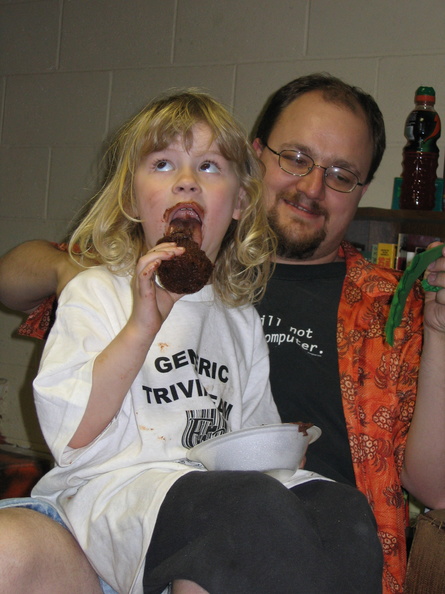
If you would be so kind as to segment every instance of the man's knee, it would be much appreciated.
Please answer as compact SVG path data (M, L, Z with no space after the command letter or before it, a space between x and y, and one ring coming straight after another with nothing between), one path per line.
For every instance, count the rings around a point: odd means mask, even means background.
M0 594L7 591L7 583L13 584L17 593L30 591L28 584L32 584L35 592L45 591L58 592L72 592L81 591L93 594L101 592L97 576L74 538L68 530L52 519L36 511L23 508L0 509L0 584Z
M40 555L42 540L43 535L38 526L45 528L46 522L50 520L31 510L19 508L9 508L0 510L0 557L4 563L7 557L12 561L17 558L26 556L27 559L33 560L35 554Z

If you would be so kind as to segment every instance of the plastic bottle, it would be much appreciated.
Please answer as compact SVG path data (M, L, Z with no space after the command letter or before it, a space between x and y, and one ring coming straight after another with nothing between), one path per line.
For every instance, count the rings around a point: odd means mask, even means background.
M445 213L445 163L444 161L444 166L442 178L443 178L442 183L442 211L444 211Z
M409 115L405 124L405 135L407 142L403 150L402 175L402 181L400 197L400 209L426 210L433 210L435 203L435 185L439 151L437 144L441 131L441 124L439 116L434 108L435 100L435 90L431 87L422 86L417 89L415 96L415 108Z

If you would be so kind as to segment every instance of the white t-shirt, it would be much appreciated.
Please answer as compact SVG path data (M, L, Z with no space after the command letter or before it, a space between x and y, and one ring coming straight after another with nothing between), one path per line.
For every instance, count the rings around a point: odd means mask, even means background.
M118 592L142 592L142 580L145 558L159 509L168 490L177 479L195 468L184 463L187 450L204 438L249 426L281 422L270 390L268 351L259 317L253 307L225 308L215 301L212 286L206 286L198 293L181 298L175 305L155 339L144 364L124 400L120 410L108 427L88 446L74 450L67 445L83 417L91 390L93 365L96 357L120 331L127 321L132 309L131 278L113 275L102 266L81 273L68 284L60 297L56 321L47 341L38 375L34 383L36 406L43 433L56 461L56 467L39 481L31 494L55 505L99 574Z

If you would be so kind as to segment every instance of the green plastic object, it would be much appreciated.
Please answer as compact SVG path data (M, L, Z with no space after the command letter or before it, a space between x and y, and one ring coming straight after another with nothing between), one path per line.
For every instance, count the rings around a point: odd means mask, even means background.
M427 96L428 97L435 101L435 89L432 87L425 86L421 86L416 90L415 97L415 101L419 97Z
M404 308L408 294L415 282L423 273L429 264L440 257L445 244L441 244L431 249L425 251L414 256L410 264L406 269L398 284L394 295L389 314L385 327L385 332L386 340L392 347L394 338L394 330L400 325ZM430 291L438 291L441 287L432 286L423 279L422 284L425 290Z
M423 287L425 291L430 291L435 292L439 291L442 287L430 285L426 279L424 279L421 281L422 287Z

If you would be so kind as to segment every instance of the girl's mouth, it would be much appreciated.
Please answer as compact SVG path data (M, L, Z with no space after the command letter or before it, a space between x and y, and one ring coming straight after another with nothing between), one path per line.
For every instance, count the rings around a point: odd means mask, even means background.
M180 231L193 239L200 247L202 243L202 221L203 213L201 208L196 203L180 203L169 209L168 208L164 214L164 220L168 223L165 235L171 235L172 233Z

